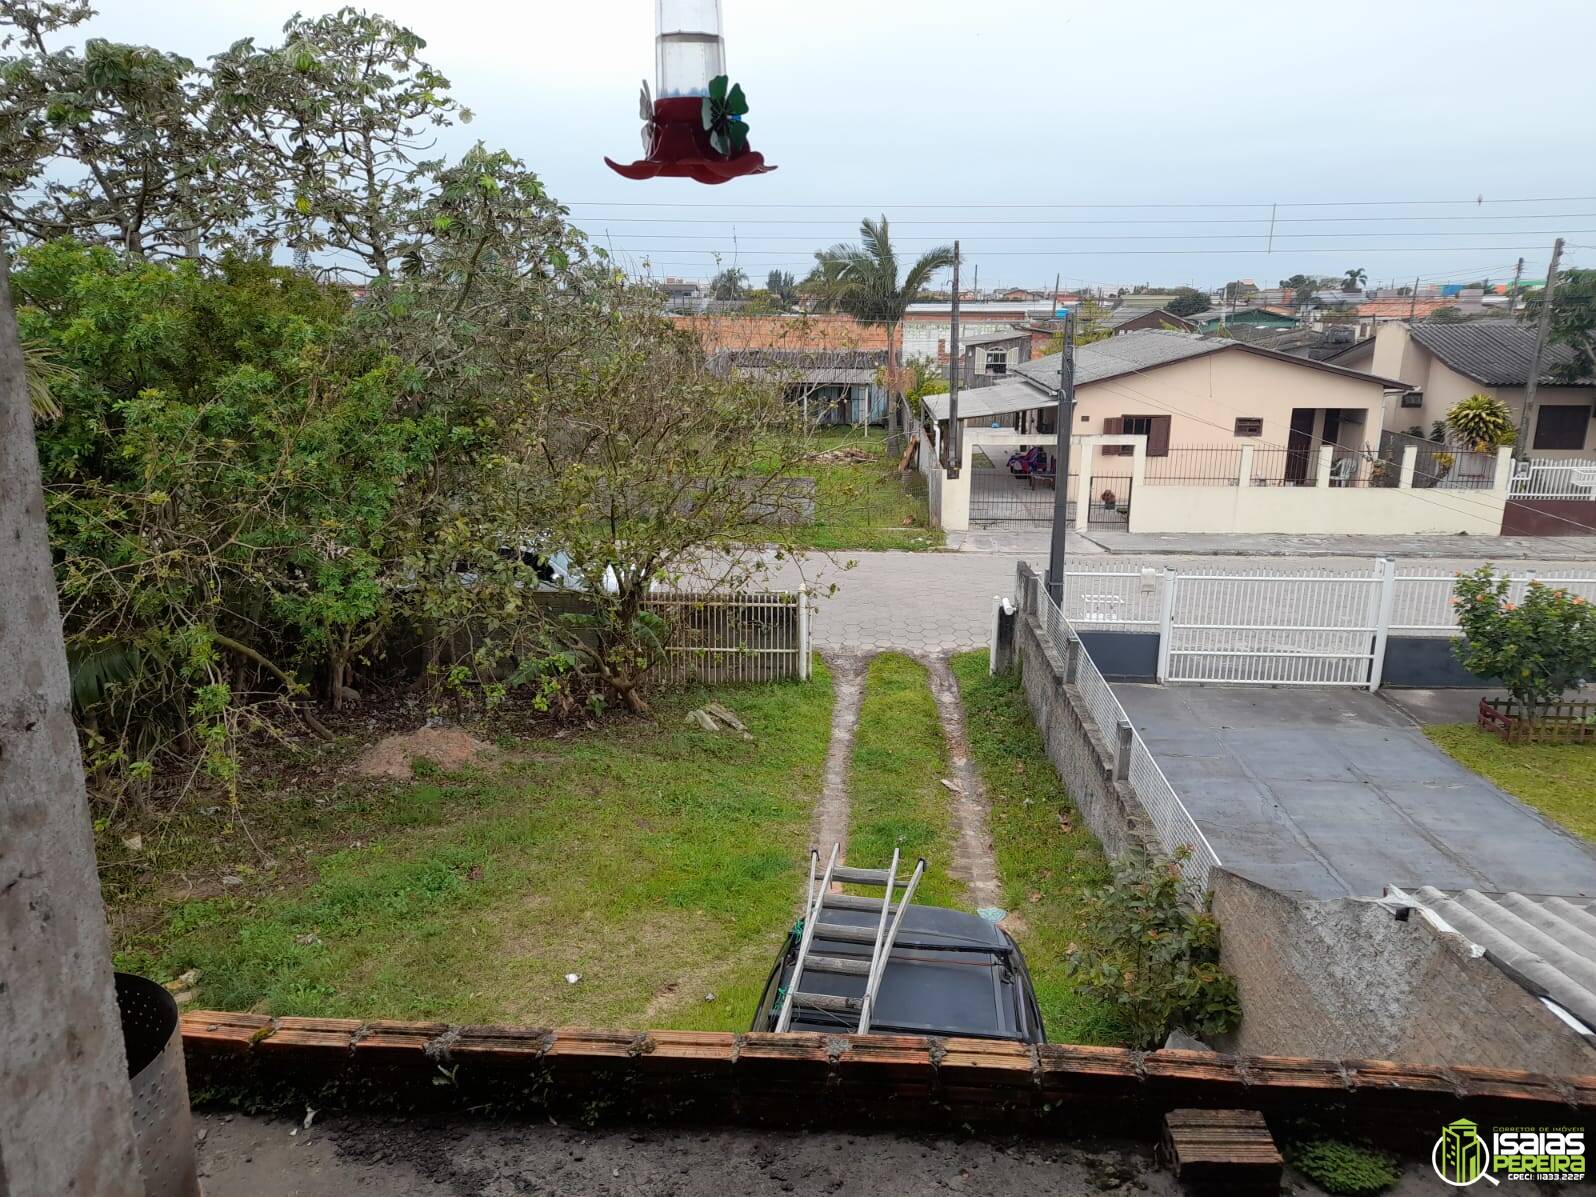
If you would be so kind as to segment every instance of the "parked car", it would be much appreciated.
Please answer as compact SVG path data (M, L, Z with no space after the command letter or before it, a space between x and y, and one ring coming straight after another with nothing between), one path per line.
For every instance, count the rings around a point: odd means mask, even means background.
M977 916L949 909L910 904L880 982L870 1032L1002 1039L1030 1043L1046 1042L1041 1016L1021 951L1005 930ZM779 1015L779 1002L790 982L801 939L801 926L789 931L768 979L750 1029L757 1031L774 1031ZM875 931L879 920L880 900L829 897L824 915L827 923ZM864 995L865 976L805 970L801 983L805 991L854 998ZM794 1011L790 1031L831 1032L852 1027L846 1016L802 1007ZM870 962L873 945L827 938L817 933L812 939L810 954Z

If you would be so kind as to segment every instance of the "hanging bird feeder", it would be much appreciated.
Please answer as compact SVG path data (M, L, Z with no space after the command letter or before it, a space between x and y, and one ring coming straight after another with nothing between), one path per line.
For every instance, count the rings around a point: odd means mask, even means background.
M656 73L657 99L651 95L646 79L643 84L640 105L644 158L624 166L606 157L606 164L623 176L638 181L661 176L691 178L706 184L718 184L743 175L762 173L777 169L748 147L747 102L741 87L730 82L725 71L719 0L657 0Z

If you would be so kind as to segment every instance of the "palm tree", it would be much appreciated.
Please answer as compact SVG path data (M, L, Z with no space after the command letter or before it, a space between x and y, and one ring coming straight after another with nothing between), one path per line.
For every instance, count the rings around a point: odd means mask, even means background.
M954 264L954 252L952 246L938 246L921 255L900 279L897 257L891 242L887 218L883 215L877 222L866 217L861 223L859 244L839 244L817 254L817 268L810 278L834 286L835 306L862 322L886 327L888 343L889 435L896 432L902 388L898 370L900 325L907 307L926 287L935 273Z
M1345 271L1343 286L1344 291L1351 292L1359 290L1367 279L1366 271L1362 268L1356 268Z

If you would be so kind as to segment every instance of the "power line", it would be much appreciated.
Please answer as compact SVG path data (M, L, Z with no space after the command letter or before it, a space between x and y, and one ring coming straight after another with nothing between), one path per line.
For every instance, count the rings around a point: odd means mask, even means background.
M975 240L971 243L986 241L1048 243L1065 242L1140 241L1259 241L1262 235L1254 234L1074 234L1062 237L992 234ZM1407 230L1402 232L1370 232L1276 234L1274 241L1368 237L1449 236L1460 235L1458 229L1429 233ZM724 241L721 237L711 234L675 234L651 232L615 233L616 238L648 238L665 241ZM804 235L760 234L757 239L764 242L780 241L813 244L813 239ZM1487 236L1530 236L1554 230L1493 231L1462 235ZM938 240L938 238L922 234L894 240L921 242ZM1576 234L1596 233L1596 229L1567 230ZM1356 247L1375 252L1377 247ZM1497 247L1481 246L1468 248L1492 249Z
M1033 209L1090 210L1152 210L1256 208L1266 211L1275 206L1284 209L1336 207L1433 206L1596 202L1596 195L1488 199L1483 198L1428 200L1367 200L1287 202L1255 201L1164 203L1076 202L909 202L883 203L878 201L814 202L726 201L566 201L566 207L748 208L837 209L878 209L883 208L1028 210Z
M889 223L898 226L951 225L962 227L973 225L1033 225L1038 226L1073 225L1237 224L1267 226L1267 217L1226 218L1161 218L1157 219L1119 218L1091 220L964 219L957 216L934 220L894 220ZM1447 216L1441 215L1411 216L1321 217L1280 218L1278 224L1357 223L1384 223L1389 222L1584 219L1596 216L1593 212L1574 213L1510 213L1494 215ZM658 217L604 216L579 218L583 220L602 220L607 223L717 224L753 224L858 227L858 222L850 217L819 220L771 218L713 217Z
M1481 250L1503 252L1544 250L1543 244L1530 245L1402 246L1360 246L1327 248L1293 247L1286 252L1293 254L1405 253L1462 253ZM1263 248L1231 247L1202 249L1058 249L1046 253L1080 256L1160 255L1221 254L1235 256L1267 253ZM803 259L792 250L744 250L739 251L745 255L782 256L795 261ZM1046 255L1037 252L1018 250L989 250L982 253L981 257L1008 256L1038 257ZM628 252L639 255L663 252L716 252L711 250L691 250L684 247L669 247L664 249L630 248ZM731 256L729 249L721 256Z

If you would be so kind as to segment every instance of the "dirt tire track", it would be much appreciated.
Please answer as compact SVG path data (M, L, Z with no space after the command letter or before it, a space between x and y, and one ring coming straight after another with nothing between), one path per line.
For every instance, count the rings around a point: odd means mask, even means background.
M998 877L989 826L989 805L981 779L971 760L961 698L946 655L927 658L930 682L947 748L950 771L958 792L953 795L952 810L955 834L954 856L949 872L967 885L972 905L978 908L1001 906L1002 890Z

